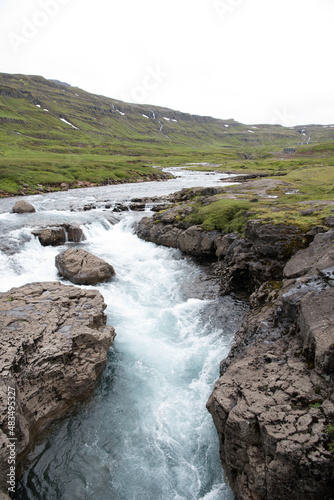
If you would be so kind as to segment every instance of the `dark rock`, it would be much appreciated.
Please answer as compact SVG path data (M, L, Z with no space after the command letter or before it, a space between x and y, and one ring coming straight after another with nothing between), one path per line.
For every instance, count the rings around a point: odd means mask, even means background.
M167 210L169 209L171 205L170 203L164 203L166 204L161 203L163 204L157 204L152 206L151 209L152 211L157 212Z
M137 235L144 240L153 242L159 245L168 246L174 248L178 248L183 252L201 259L211 259L215 258L215 240L219 233L216 231L206 231L199 226L192 226L184 230L170 224L155 223L150 217L144 217L135 227ZM165 216L164 220L168 220L175 218L175 212L168 211L161 215Z
M334 231L316 235L313 243L293 256L284 269L285 279L281 282L267 282L254 292L250 301L251 307L235 337L230 354L221 364L221 374L207 405L215 423L220 440L220 452L222 461L236 498L282 499L289 498L315 500L321 499L330 500L334 499L333 456L328 450L328 438L326 429L334 414L333 394L334 390L334 286Z
M310 216L314 214L315 212L315 210L313 209L305 209L300 212L302 214L300 215L306 216Z
M85 285L91 285L102 282L109 281L115 274L115 270L110 264L86 251L82 249L73 248L75 249L67 249L56 256L55 262L58 272L65 278L76 284Z
M120 203L116 203L114 206L113 211L115 212L119 212L128 211L128 206L125 205Z
M32 213L36 211L33 205L28 202L24 200L20 200L16 202L12 210L14 214L15 213L19 214L26 213Z
M85 240L86 239L80 226L78 225L72 224L68 224L70 225L64 225L65 228L67 233L67 240L70 242L80 242Z
M42 246L56 246L63 245L66 241L73 242L78 242L83 241L85 237L82 230L79 225L69 224L64 224L59 226L37 229L31 232L33 235L37 236Z
M53 227L49 228L45 228L40 230L36 230L31 233L37 236L42 246L56 246L64 244L66 240L66 233L63 227Z
M334 216L330 216L324 219L324 224L329 227L334 227Z
M203 230L200 226L192 226L185 230L186 231L181 231L178 236L178 248L182 251L186 253L200 258L204 258L213 257L215 253L215 247L214 243L216 238L219 235L218 231L207 231Z
M85 211L89 211L95 209L96 209L96 205L92 204L86 204L88 205L84 205L83 210Z
M129 205L129 209L133 211L144 211L146 206L145 203L132 203Z

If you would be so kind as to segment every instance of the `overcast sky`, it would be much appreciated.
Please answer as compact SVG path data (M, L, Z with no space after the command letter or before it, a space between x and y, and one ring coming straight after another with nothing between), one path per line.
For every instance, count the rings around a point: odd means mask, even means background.
M95 0L0 0L0 72L34 74L67 82L90 92L130 102L159 105L186 112L225 119L232 118L245 124L278 123L287 126L312 123L334 124L334 101L333 96L334 0Z

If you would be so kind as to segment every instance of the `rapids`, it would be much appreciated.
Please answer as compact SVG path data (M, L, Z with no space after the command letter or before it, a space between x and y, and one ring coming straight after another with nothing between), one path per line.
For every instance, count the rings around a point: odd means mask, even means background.
M89 400L76 406L71 414L52 425L39 439L24 464L15 499L39 500L231 500L234 496L225 481L219 458L218 437L205 405L219 372L219 363L228 353L231 341L246 309L246 305L229 297L218 297L218 288L208 268L197 264L177 251L139 240L133 233L133 224L142 214L127 212L117 216L100 208L89 212L73 211L73 205L79 206L92 200L123 201L135 196L150 196L187 187L194 177L181 171L180 181L103 187L37 196L28 198L37 208L36 214L16 215L8 212L9 200L0 200L0 235L7 243L0 252L0 292L33 281L59 280L54 263L55 256L65 247L42 247L30 231L38 222L79 222L87 238L80 246L113 264L117 274L113 281L96 286L101 292L107 305L108 323L115 327L117 336L108 356L108 364L94 393ZM214 185L223 176L196 174L195 185Z

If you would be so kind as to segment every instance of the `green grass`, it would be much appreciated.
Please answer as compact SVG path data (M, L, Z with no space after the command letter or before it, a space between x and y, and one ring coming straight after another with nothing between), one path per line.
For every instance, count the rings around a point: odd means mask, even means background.
M39 76L12 75L0 74L0 190L4 193L35 192L39 183L57 189L62 182L72 183L86 181L98 184L110 181L143 179L154 172L153 167L159 165L163 167L180 166L189 163L213 163L219 165L216 170L244 173L258 171L272 175L287 174L311 165L316 168L321 164L329 166L334 153L334 129L317 126L306 127L307 133L312 139L308 146L301 147L300 158L281 160L276 153L288 146L295 146L303 137L297 127L288 128L277 125L260 125L253 127L234 121L195 116L155 106L130 104L105 97L94 95L77 88L58 85ZM63 122L60 117L72 123L77 129ZM212 167L192 167L203 170ZM164 120L167 115L171 121Z

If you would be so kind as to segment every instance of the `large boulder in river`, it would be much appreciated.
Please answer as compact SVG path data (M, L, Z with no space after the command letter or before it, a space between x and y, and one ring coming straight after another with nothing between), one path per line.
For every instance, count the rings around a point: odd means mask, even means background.
M76 284L85 285L90 285L108 281L115 275L115 271L112 265L88 252L82 249L67 249L56 256L55 263L60 275Z
M24 200L20 200L16 202L12 210L14 214L15 213L19 214L26 213L32 213L36 211L33 205L28 202Z
M0 294L0 484L0 489L7 490L8 461L10 450L9 445L15 445L16 456L19 460L23 453L28 450L36 436L54 420L68 412L77 402L90 395L94 389L98 378L106 364L108 350L116 334L111 326L106 326L106 320L104 299L99 291L64 285L58 282L46 282L30 284ZM8 416L15 414L16 419L12 430L8 424Z

